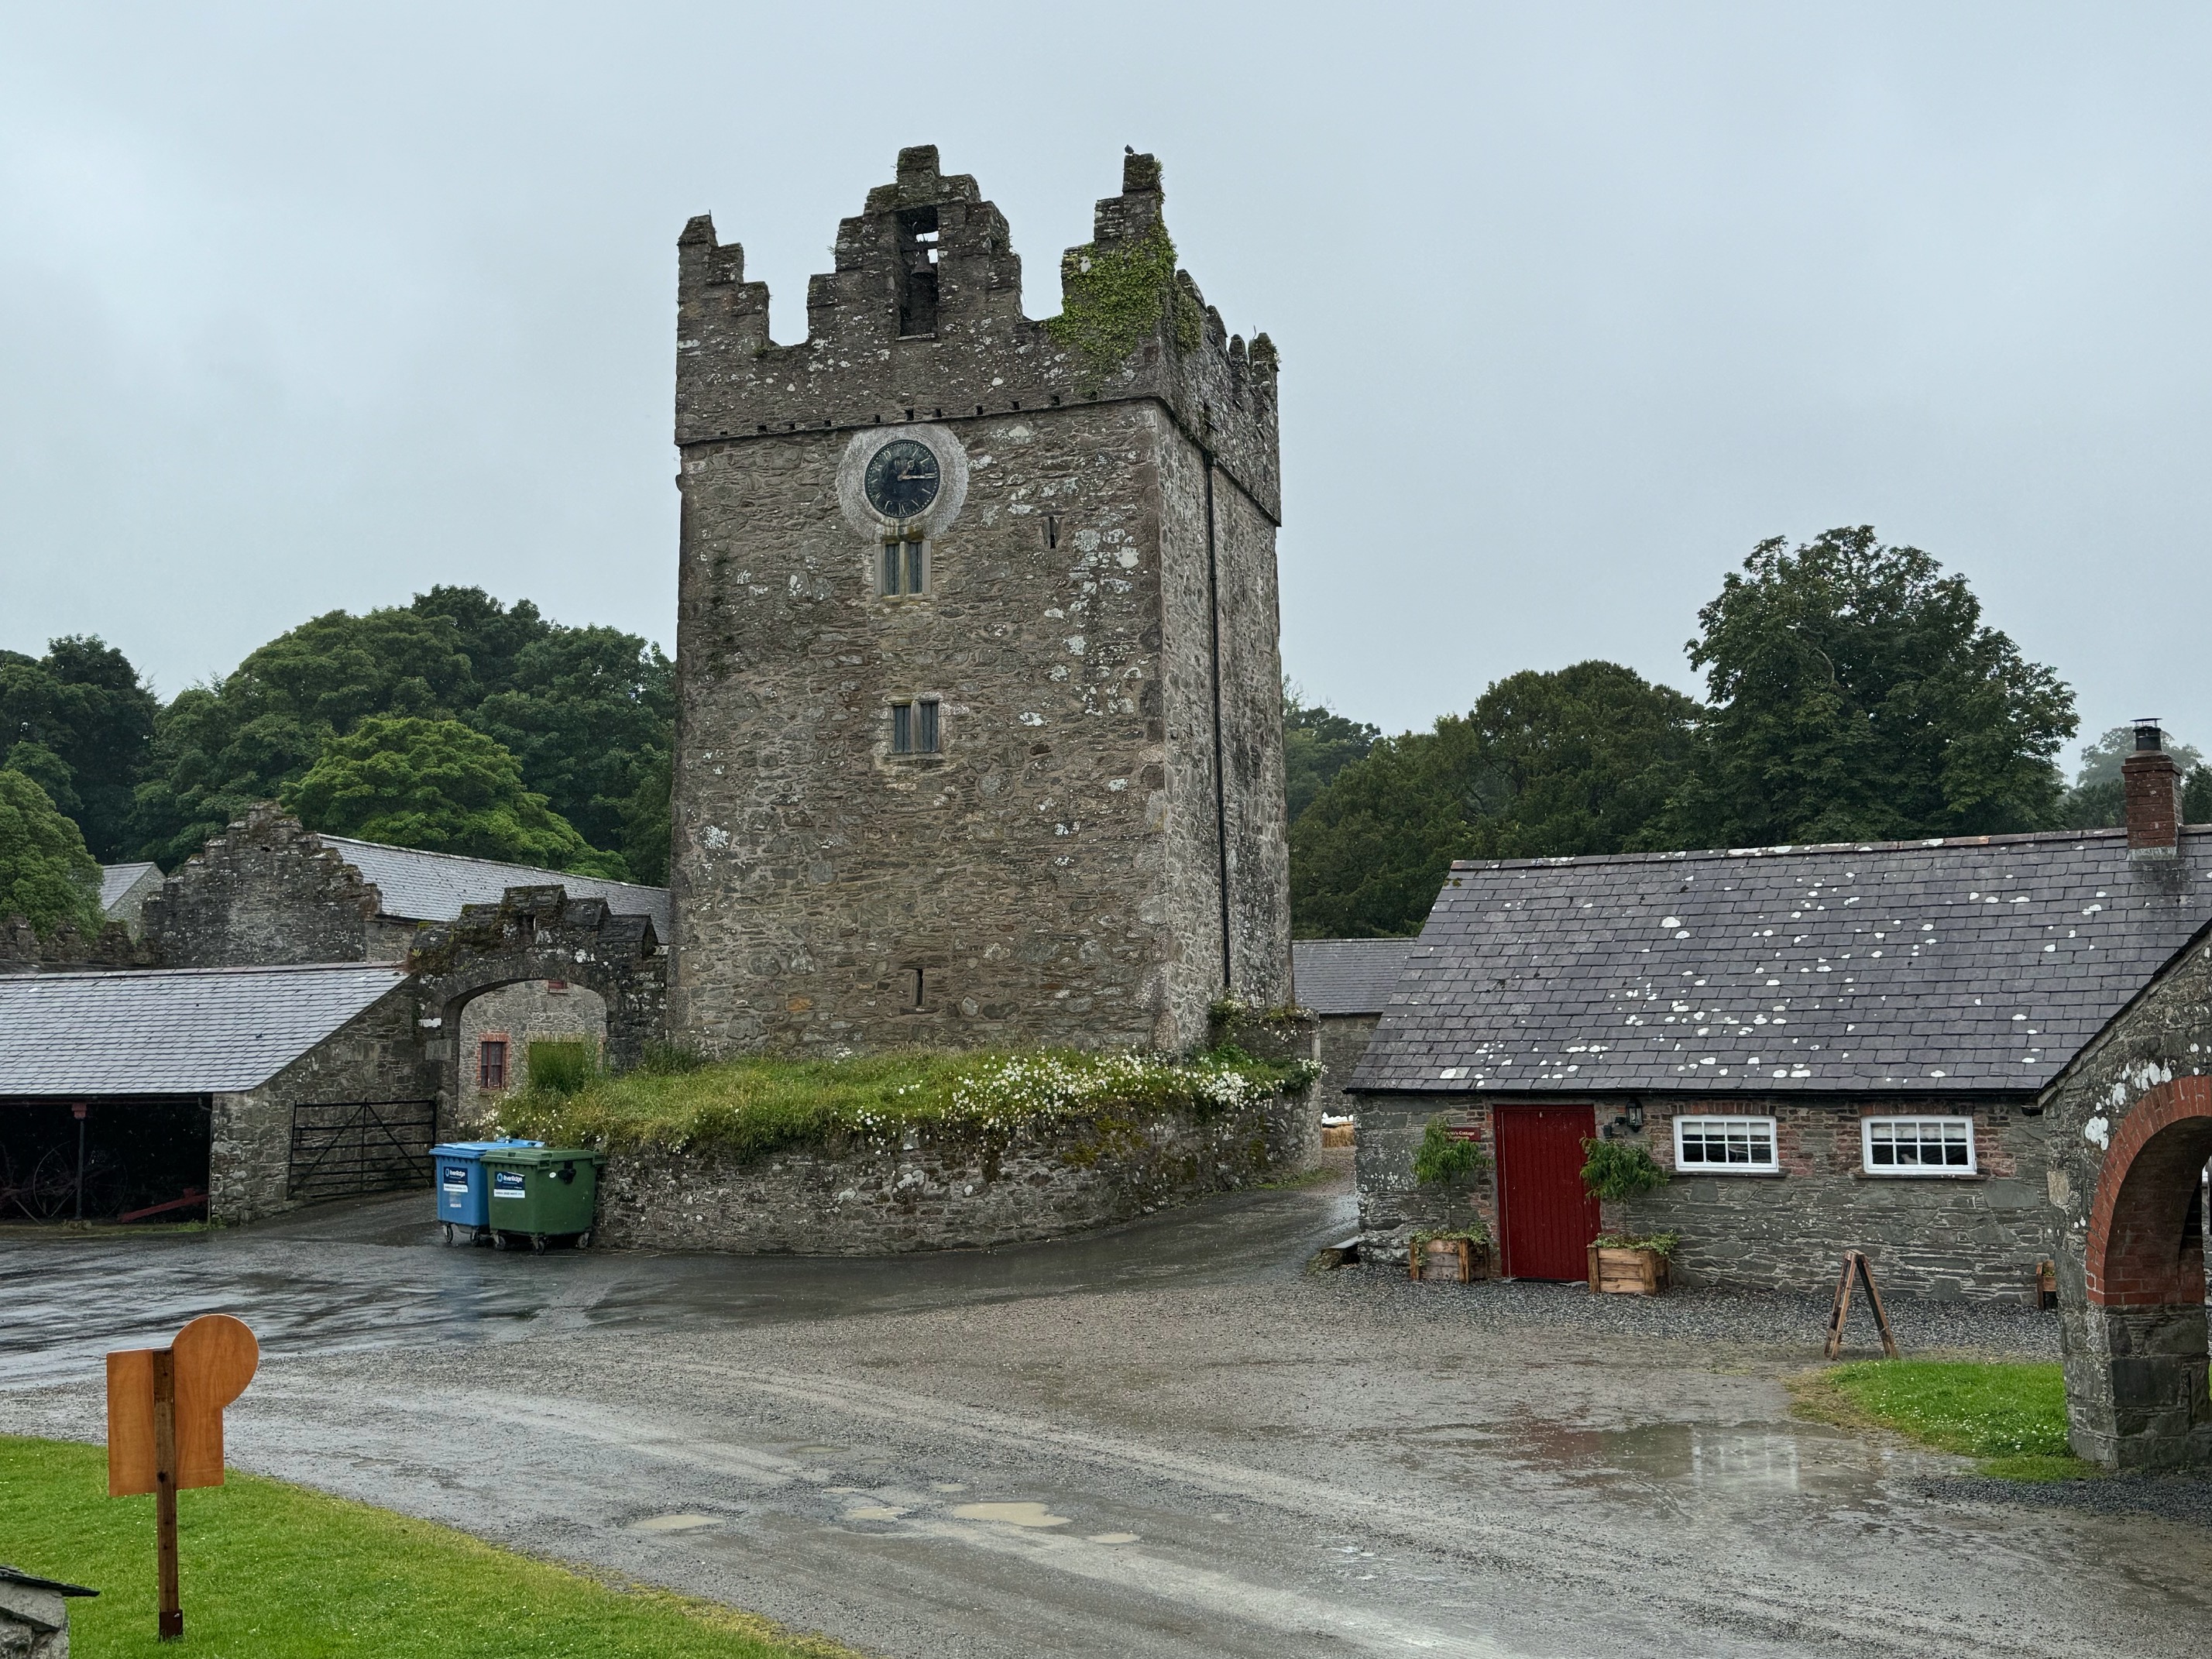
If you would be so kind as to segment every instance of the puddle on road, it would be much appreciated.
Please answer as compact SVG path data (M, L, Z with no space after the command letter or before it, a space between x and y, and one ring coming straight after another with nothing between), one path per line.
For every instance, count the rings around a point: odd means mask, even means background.
M678 1513L646 1518L629 1523L625 1529L632 1532L649 1534L673 1534L718 1528L724 1523L720 1517L692 1513Z
M1029 1528L1052 1528L1073 1524L1071 1518L1054 1515L1043 1504L1032 1502L973 1503L953 1506L951 1512L962 1519L1000 1522Z
M1727 1497L1816 1493L1826 1497L1868 1498L1876 1495L1891 1459L1884 1449L1852 1436L1813 1425L1759 1424L1739 1425L1663 1423L1617 1430L1580 1430L1552 1424L1524 1424L1488 1437L1488 1454L1547 1467L1576 1484L1607 1487L1686 1487Z

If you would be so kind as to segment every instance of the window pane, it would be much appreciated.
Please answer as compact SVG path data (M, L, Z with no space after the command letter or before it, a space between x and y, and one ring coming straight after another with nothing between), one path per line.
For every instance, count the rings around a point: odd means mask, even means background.
M900 591L900 579L901 565L899 544L886 544L882 551L881 580L881 592L886 595L896 595Z
M925 700L918 704L919 728L917 738L917 747L920 752L934 753L939 750L939 705L936 700Z
M1763 1119L1679 1119L1679 1164L1686 1166L1770 1170L1778 1167L1772 1121Z
M912 704L902 702L892 705L892 751L900 754L913 752Z
M911 594L919 594L924 592L924 547L921 541L907 543L906 573L906 592Z

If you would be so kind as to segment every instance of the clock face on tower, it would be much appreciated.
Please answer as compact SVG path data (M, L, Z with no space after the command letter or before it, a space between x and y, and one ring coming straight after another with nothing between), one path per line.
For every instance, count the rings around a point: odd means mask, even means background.
M937 458L925 444L902 438L886 444L871 457L865 473L864 488L867 501L880 514L895 520L910 519L927 510L938 495L940 475Z

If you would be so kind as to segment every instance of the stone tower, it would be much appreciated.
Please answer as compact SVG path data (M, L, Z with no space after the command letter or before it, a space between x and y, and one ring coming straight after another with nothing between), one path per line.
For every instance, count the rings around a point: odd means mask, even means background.
M1266 336L1232 337L1173 258L1155 160L1130 154L1120 194L1097 204L1094 241L1064 256L1062 316L1027 319L1006 222L966 175L941 175L935 148L915 147L837 234L834 270L810 281L804 343L770 341L768 293L702 216L680 237L676 435L682 454L672 1029L712 1052L1043 1044L1182 1048L1204 1037L1209 1004L1225 991L1261 1005L1287 1000L1290 957L1274 534L1279 516L1276 354Z

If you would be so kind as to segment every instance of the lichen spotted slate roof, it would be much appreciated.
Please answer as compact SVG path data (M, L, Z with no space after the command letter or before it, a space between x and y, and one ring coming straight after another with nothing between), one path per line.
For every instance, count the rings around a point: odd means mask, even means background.
M386 964L41 974L0 977L0 1097L202 1093L251 1089L265 1081L405 981L404 971Z
M415 921L457 921L466 903L498 903L507 887L560 884L572 898L605 898L613 914L649 915L658 937L665 940L671 933L668 890L540 868L324 835L319 838L379 889L385 915Z
M1375 939L1299 939L1292 943L1294 990L1298 1004L1324 1016L1377 1014L1385 1011L1413 941L1401 938Z
M1687 1091L1708 1092L2032 1091L2043 1085L2212 918L2212 830L2185 831L2179 859L2130 861L2121 830L1884 844L1455 865L1350 1086L1365 1091Z

